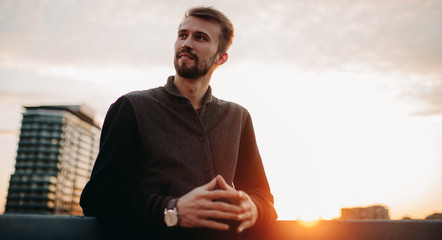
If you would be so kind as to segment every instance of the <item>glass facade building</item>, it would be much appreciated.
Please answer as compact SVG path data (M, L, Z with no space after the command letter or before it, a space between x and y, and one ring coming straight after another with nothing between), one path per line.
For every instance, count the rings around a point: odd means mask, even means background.
M90 173L99 150L100 127L93 121L93 112L85 106L79 105L68 105L64 106L26 106L23 116L15 167L15 171L11 176L6 205L5 213L24 213L70 215L82 215L82 210L79 205L79 201L82 190L90 177Z

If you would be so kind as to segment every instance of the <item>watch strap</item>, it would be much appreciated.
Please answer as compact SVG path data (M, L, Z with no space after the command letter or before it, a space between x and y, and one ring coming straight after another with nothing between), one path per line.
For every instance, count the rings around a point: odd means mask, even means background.
M170 200L169 200L167 204L167 208L166 206L167 209L172 209L176 208L176 203L177 205L178 198L174 198Z

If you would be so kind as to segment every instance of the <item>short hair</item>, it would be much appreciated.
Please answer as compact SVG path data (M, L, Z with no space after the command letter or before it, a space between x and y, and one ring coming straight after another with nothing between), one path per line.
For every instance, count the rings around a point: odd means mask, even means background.
M218 23L221 29L221 34L220 32L219 40L218 53L223 52L227 52L232 43L233 38L234 34L234 29L233 25L229 19L225 15L225 14L218 10L213 7L208 7L201 6L197 7L194 7L190 9L185 13L184 20L191 16L203 19L209 21L213 22Z

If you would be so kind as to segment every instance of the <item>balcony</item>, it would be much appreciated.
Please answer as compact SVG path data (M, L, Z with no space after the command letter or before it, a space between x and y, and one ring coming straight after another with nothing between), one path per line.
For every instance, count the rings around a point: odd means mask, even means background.
M313 225L307 224L297 221L279 221L269 228L253 237L254 240L264 239L275 240L295 240L299 239L306 240L388 240L392 239L405 240L438 240L442 239L442 220L407 220L399 221L377 220L353 220L351 221L320 221ZM41 239L80 239L84 240L93 239L112 239L110 235L99 225L95 218L87 217L36 215L5 214L0 216L0 239L32 239L36 240Z

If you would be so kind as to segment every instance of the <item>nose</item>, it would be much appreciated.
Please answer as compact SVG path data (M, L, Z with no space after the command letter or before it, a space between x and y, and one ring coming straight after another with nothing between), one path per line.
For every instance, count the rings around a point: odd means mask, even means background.
M192 49L192 42L191 37L187 37L182 43L181 48L187 48Z

